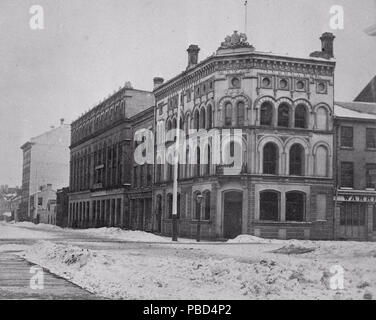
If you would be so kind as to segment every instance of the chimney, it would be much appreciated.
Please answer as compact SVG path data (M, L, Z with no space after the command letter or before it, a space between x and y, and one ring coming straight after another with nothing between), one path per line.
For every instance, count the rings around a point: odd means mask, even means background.
M197 65L198 61L198 56L200 49L197 45L192 45L194 44L190 45L188 49L187 48L188 56L188 65L187 69L191 68Z
M63 118L61 118L60 121L60 125L64 125L64 123L65 119Z
M154 89L156 89L164 83L164 79L160 77L154 77L153 81L154 85Z
M334 51L333 46L335 37L332 33L326 32L320 38L320 39L322 43L322 50L323 54L329 58L333 58L334 56Z

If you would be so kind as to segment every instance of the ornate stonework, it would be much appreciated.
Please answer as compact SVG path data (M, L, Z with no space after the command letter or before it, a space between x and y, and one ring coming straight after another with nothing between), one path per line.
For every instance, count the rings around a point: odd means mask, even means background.
M234 31L234 33L230 36L231 35L226 36L225 41L221 43L221 47L218 49L233 49L241 47L254 48L247 42L247 38L246 34L242 33L239 34L238 31Z

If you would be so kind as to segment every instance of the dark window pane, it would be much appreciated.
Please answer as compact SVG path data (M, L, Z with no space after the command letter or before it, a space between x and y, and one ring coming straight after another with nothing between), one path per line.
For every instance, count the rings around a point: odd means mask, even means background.
M347 187L352 188L353 186L353 163L351 162L342 162L341 165L341 187Z
M269 221L278 221L279 219L279 194L276 192L264 192L260 193L260 220Z
M286 193L286 221L297 221L299 222L304 221L305 205L305 194L296 192Z
M368 148L375 149L376 147L376 128L367 128L366 131L366 147Z
M290 175L303 175L304 157L304 151L303 147L297 144L291 147L290 152Z
M273 143L269 143L265 145L263 152L263 173L266 174L277 174L277 169L278 159L277 148Z
M366 167L366 188L376 188L376 164L367 164Z
M305 106L300 105L299 104L295 110L295 127L298 128L306 128L307 126L307 119L306 110Z
M265 103L261 106L260 117L260 124L262 125L271 126L272 124L273 110L273 106L269 103Z
M284 104L282 104L278 109L278 126L283 127L289 127L289 121L290 109L288 105Z
M341 129L341 146L344 147L353 147L353 128L351 127L346 127L342 126Z

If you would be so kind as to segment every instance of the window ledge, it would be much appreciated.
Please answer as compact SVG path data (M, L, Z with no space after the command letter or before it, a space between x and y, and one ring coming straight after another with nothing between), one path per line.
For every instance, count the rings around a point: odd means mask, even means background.
M352 147L340 146L340 148L341 150L352 151L354 150L354 147Z
M376 148L366 148L365 151L370 152L376 152Z
M313 222L304 221L300 222L296 221L275 221L259 220L255 220L254 223L257 224L262 224L279 225L287 225L285 226L292 225L311 225L312 223Z

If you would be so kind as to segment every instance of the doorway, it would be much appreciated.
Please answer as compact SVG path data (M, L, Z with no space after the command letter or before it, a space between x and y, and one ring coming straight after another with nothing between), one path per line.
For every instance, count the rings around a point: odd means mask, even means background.
M224 222L223 220L224 228L224 232L223 234L224 238L232 239L243 233L242 232L242 222L243 200L243 192L239 191L230 191L224 193Z

